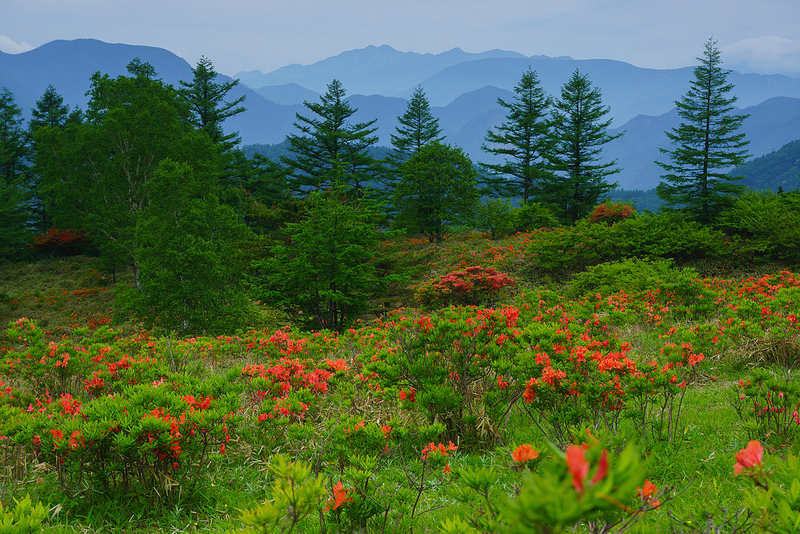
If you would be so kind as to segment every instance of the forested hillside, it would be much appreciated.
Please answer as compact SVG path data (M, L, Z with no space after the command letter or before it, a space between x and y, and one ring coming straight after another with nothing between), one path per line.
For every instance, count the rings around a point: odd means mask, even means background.
M742 184L752 189L757 190L786 191L796 190L800 185L800 140L795 140L785 145L772 153L754 159L746 164L731 171L731 175L743 177Z

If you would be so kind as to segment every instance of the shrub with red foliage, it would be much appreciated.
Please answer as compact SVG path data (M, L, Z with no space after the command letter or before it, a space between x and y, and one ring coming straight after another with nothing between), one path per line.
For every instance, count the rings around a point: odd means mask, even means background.
M593 223L598 223L603 222L609 224L611 224L628 218L636 212L633 207L625 204L610 202L606 202L595 207L593 211L589 214L588 219Z
M56 256L69 256L84 253L89 245L90 241L86 230L76 229L68 229L60 230L57 228L51 228L47 232L37 235L34 239L31 248L38 252L47 253Z
M460 270L454 271L425 283L417 288L416 299L423 305L447 304L474 305L489 302L497 296L502 288L516 285L514 280L507 275L492 268L486 268L479 266L470 266Z

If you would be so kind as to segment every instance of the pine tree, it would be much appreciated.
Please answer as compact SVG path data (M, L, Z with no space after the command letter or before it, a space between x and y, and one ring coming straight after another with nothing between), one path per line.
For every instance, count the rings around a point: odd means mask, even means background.
M349 120L356 112L345 99L346 92L339 81L334 79L328 86L327 90L318 103L304 102L305 107L318 117L308 118L297 113L294 125L301 134L289 134L288 139L294 158L280 157L283 162L292 167L292 187L297 190L322 189L335 185L344 185L361 192L365 183L376 179L381 173L380 166L369 153L369 149L377 142L375 120L363 123L350 124Z
M28 217L26 204L29 196L28 185L29 145L27 135L22 126L22 109L14 102L14 96L9 89L5 88L0 93L0 258L18 260L24 249L28 233L26 228Z
M687 94L676 103L680 117L685 121L666 135L676 147L672 150L660 149L662 153L667 154L671 163L657 162L666 172L656 190L657 194L668 206L682 208L691 213L697 221L710 222L725 205L728 198L741 192L745 188L732 182L739 179L725 174L732 167L744 164L748 156L744 133L736 133L748 115L731 114L737 98L729 94L734 86L728 82L727 77L730 72L722 68L720 54L715 41L709 39L705 44L704 57L698 58L700 65L694 69L694 79Z
M48 85L41 98L36 102L35 106L31 111L31 119L29 122L29 130L33 133L40 127L44 126L53 127L62 127L66 124L70 114L68 105L64 104L64 99L52 85Z
M494 174L508 177L506 185L510 185L511 194L522 198L525 203L530 201L536 185L541 178L548 174L547 165L553 139L548 115L552 100L541 87L536 72L529 68L514 89L515 95L513 102L506 102L498 97L498 105L507 110L506 121L486 134L485 141L481 148L490 154L506 158L502 163L481 163L482 167Z
M553 118L553 152L551 164L555 174L551 176L544 176L537 193L543 202L551 206L564 222L574 222L586 215L616 184L609 184L606 177L619 171L615 162L602 162L602 146L623 134L611 136L607 131L612 119L602 120L611 109L602 105L601 91L592 85L588 77L576 70L562 88L560 98L554 103Z
M406 161L420 151L421 148L434 141L443 141L443 139L437 118L431 113L430 104L421 86L417 86L410 99L403 115L397 118L399 124L396 128L396 134L391 134L391 140L392 150L389 157L394 167L398 168Z
M196 67L192 71L194 76L192 82L180 81L180 95L190 106L192 113L190 121L196 128L206 132L214 143L222 146L224 150L229 150L242 141L236 131L225 135L223 129L223 122L227 119L244 112L245 108L239 105L246 99L244 95L229 102L224 100L228 93L239 84L238 80L216 83L215 80L218 76L211 61L202 56Z
M40 232L45 232L52 227L54 213L57 209L54 196L44 188L40 169L36 164L36 156L39 152L36 145L37 132L42 128L48 128L61 129L66 127L70 118L69 106L65 104L63 98L52 85L48 85L41 98L36 102L35 106L31 111L31 118L28 124L28 129L33 143L32 147L34 155L34 164L31 170L31 190L32 194L31 207L34 219L32 224Z

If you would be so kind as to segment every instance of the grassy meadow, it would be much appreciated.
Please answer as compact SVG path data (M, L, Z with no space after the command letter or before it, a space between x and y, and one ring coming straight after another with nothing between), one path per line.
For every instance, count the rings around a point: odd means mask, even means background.
M635 263L589 275L541 267L529 251L536 234L524 233L498 240L471 233L454 236L437 247L422 239L398 238L384 243L375 258L389 271L406 273L409 279L374 301L372 311L344 332L308 332L292 327L284 313L263 308L260 322L223 335L184 337L144 331L133 321L113 323L114 288L130 279L101 272L93 258L80 256L0 266L0 315L6 331L0 343L0 500L8 514L29 495L32 505L1 529L29 516L37 532L303 532L705 532L784 531L779 488L766 497L767 476L784 490L791 508L792 457L798 450L800 391L795 376L800 357L800 278L796 265L760 263L729 258L684 260L680 267L655 262ZM432 303L422 306L414 293L420 285L472 265L503 273L515 283L470 294L477 304L458 305L463 295L451 287L435 293ZM735 455L755 439L764 445L764 459L734 477Z

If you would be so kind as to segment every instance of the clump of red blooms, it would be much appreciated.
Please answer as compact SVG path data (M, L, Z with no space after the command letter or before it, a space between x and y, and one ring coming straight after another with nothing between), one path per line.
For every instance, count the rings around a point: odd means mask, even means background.
M746 447L735 454L734 475L752 475L762 466L763 448L759 441L753 440L748 443Z
M512 459L518 464L523 464L531 460L538 459L539 457L539 452L533 449L530 444L524 444L519 446L516 450L512 452Z
M353 490L345 489L341 481L338 481L333 487L333 498L328 500L326 508L323 511L335 510L349 503L353 503L353 498L347 494Z

